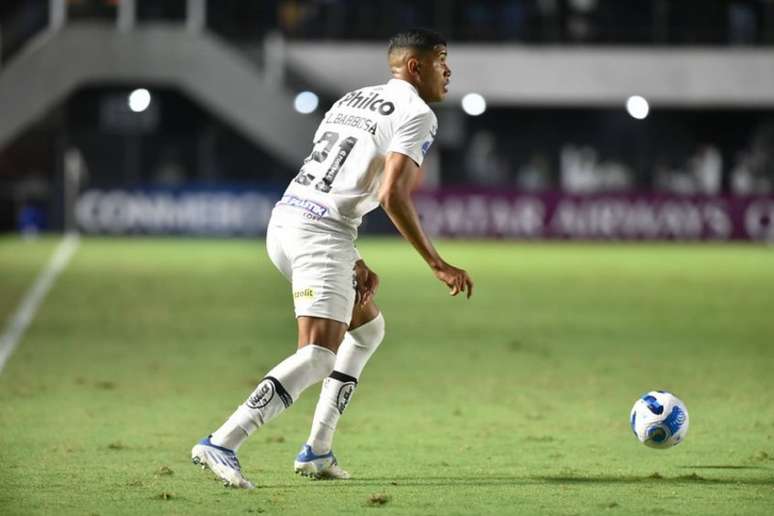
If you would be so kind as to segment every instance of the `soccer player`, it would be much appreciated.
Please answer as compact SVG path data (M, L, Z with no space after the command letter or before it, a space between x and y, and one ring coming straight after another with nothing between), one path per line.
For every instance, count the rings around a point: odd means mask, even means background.
M265 240L271 261L291 283L298 333L298 350L270 370L254 390L221 427L192 448L192 461L212 470L228 485L246 488L255 487L243 475L235 452L249 435L287 409L307 387L324 380L308 440L294 461L295 472L315 478L349 479L349 474L338 465L331 448L337 421L348 404L366 363L380 344L385 334L385 320L373 300L380 280L360 256L354 244L363 215L381 205L403 237L416 249L438 279L450 289L450 295L473 293L473 283L467 272L443 261L422 228L410 195L424 158L437 132L437 119L427 103L442 101L447 93L451 71L447 63L447 43L438 33L416 28L396 35L389 42L388 60L393 79L386 83L349 92L331 106L315 134L313 150L273 211Z

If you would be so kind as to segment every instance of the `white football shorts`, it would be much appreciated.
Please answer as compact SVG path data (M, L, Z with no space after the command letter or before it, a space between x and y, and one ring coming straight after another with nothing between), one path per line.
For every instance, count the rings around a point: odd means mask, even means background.
M291 282L295 313L296 317L309 316L336 320L349 325L351 319L356 297L354 267L357 257L353 241L347 236L331 232L315 231L311 228L271 221L267 231L266 245L268 254L275 267Z

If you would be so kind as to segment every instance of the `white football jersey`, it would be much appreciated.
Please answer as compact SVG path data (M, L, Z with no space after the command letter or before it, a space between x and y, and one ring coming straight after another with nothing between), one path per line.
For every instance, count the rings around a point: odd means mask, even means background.
M313 224L325 229L350 233L355 238L363 216L378 207L378 192L381 185L386 153L393 152L405 154L421 166L424 156L430 148L437 130L436 116L410 83L398 79L393 79L382 85L367 87L347 93L329 109L314 136L314 146L295 179L290 183L283 196L274 209L273 218L283 223Z

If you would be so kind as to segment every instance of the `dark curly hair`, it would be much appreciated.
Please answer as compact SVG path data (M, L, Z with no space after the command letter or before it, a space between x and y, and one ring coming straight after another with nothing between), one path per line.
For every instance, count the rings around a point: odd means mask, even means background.
M447 45L445 38L437 32L428 29L418 28L414 28L403 32L396 34L389 40L388 55L397 50L404 49L414 49L421 52L432 51L438 45Z

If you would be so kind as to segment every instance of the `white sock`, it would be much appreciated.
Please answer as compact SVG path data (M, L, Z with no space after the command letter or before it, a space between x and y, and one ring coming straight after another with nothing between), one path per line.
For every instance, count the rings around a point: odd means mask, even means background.
M223 425L211 435L211 443L236 451L250 434L278 415L293 403L307 387L322 380L333 370L336 356L330 349L311 344L299 349L268 372L245 402L241 404Z
M370 358L383 340L385 329L384 317L380 313L375 319L347 333L338 351L334 369L330 376L324 380L319 400L314 415L311 431L307 443L316 454L323 454L330 451L337 422L350 401L363 369Z

